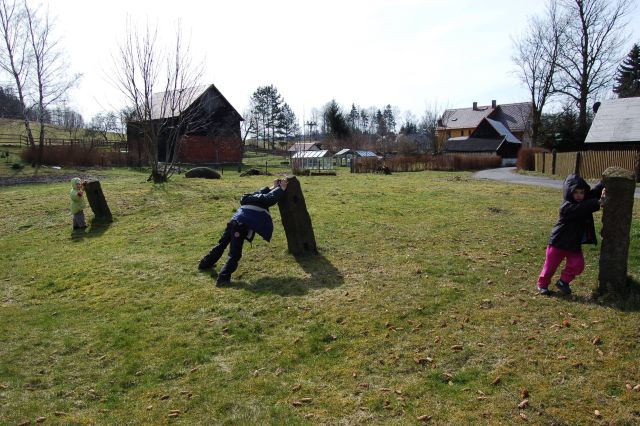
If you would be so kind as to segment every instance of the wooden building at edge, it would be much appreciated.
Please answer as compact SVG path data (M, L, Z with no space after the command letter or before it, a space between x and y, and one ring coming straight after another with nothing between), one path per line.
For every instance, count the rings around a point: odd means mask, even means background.
M193 88L189 97L183 101L185 106L183 113L196 118L200 124L193 130L188 130L178 136L180 140L180 149L178 155L178 162L198 164L221 164L228 163L239 164L242 160L242 143L240 125L243 118L215 86L211 84ZM154 109L152 113L152 124L161 128L170 128L172 122L180 122L180 116L172 116L171 111L161 111L157 105L161 105L165 92L154 94ZM134 156L145 151L140 149L143 142L140 122L127 122L127 142L130 155ZM170 132L161 130L158 145L159 161L167 161L167 142Z

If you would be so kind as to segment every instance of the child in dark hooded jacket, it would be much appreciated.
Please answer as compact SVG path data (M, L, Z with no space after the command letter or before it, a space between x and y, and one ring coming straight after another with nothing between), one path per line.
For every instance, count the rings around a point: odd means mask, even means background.
M577 175L571 173L565 180L563 187L564 200L560 207L558 220L552 230L546 252L545 262L537 282L538 293L545 295L551 294L548 287L554 274L562 261L566 259L565 266L555 286L565 295L571 294L570 282L584 270L584 259L581 244L597 244L593 215L593 212L600 210L601 198L606 195L601 182L591 188L584 179Z
M212 268L222 255L227 246L230 246L227 261L219 272L216 285L220 286L229 284L232 273L236 270L241 257L244 240L252 241L255 232L268 242L270 241L273 233L273 223L268 209L279 201L283 195L287 185L287 179L275 179L271 188L265 187L253 193L245 194L241 197L240 206L229 221L217 245L212 248L209 253L201 259L198 268L202 270Z

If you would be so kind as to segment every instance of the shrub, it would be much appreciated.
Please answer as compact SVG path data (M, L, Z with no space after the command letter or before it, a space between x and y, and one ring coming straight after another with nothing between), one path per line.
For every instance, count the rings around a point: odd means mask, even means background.
M185 177L190 178L195 178L216 179L220 179L221 177L220 173L210 168L206 167L196 167L191 169L185 173Z
M523 147L519 150L517 160L516 167L521 170L528 170L532 171L535 170L535 153L548 152L550 151L540 147L525 148Z
M434 155L427 154L418 156L402 156L390 158L383 161L371 158L360 158L355 161L355 172L360 173L375 172L381 170L386 166L390 172L408 172L430 170L452 171L467 170L476 170L500 167L501 163L501 158L493 155L465 155L461 154L447 155Z
M11 168L11 169L16 170L21 170L25 166L19 163L12 163Z
M79 144L74 145L65 145L45 146L43 147L41 163L47 165L76 166L115 166L128 165L132 164L132 160L127 153L103 150L89 145ZM29 163L33 163L36 161L39 148L26 148L21 152L20 156L22 160Z

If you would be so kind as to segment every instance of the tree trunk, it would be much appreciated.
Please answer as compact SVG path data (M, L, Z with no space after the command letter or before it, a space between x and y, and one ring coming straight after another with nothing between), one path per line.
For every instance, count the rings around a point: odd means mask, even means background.
M602 241L599 264L599 296L607 295L620 300L628 295L630 288L627 282L627 269L635 186L635 180L632 172L618 167L609 167L603 174L603 182L606 189L606 198L602 218L602 228L601 233Z
M98 180L90 180L86 182L85 191L89 204L96 218L94 219L105 222L111 222L113 221L111 213Z
M310 217L306 207L305 201L300 184L296 177L289 177L287 188L282 198L278 204L282 222L287 240L289 252L295 256L310 254L317 254L317 250L315 238Z

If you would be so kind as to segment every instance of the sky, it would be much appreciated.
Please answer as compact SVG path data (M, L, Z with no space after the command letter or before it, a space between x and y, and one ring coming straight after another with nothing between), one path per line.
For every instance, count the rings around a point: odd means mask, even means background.
M528 101L527 89L519 82L512 59L512 38L522 32L531 16L542 13L546 2L538 0L224 0L197 1L193 0L51 0L48 4L50 16L55 18L55 31L67 56L70 75L81 72L82 76L70 94L68 105L82 114L86 122L98 112L115 110L124 106L123 96L108 78L115 73L114 58L124 36L127 19L139 26L157 26L161 43L171 44L179 19L184 38L190 41L191 58L204 65L203 84L214 83L241 115L248 105L251 94L260 86L273 84L301 120L310 118L310 112L334 99L348 111L353 103L362 108L392 106L404 117L407 110L419 118L427 108L469 108L475 100L479 105ZM634 42L640 42L640 0L636 0L635 11L630 18L628 46L621 54L626 55Z

